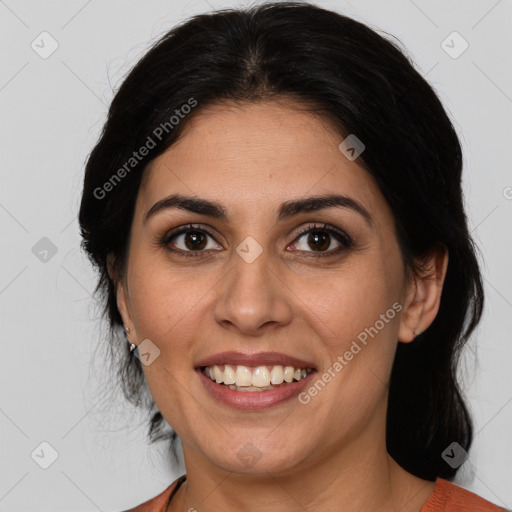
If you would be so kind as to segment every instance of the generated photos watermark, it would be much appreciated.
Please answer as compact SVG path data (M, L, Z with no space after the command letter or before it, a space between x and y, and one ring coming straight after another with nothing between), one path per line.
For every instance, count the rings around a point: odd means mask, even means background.
M363 346L363 347L354 339L349 348L343 355L339 355L334 363L305 391L299 394L298 399L301 404L308 404L311 400L311 398L317 396L320 391L324 389L327 384L341 372L348 364L367 344L369 335L372 339L397 315L403 308L400 303L395 302L385 313L381 314L378 320L371 326L366 328L358 334L357 339Z
M170 133L192 110L198 104L197 100L192 97L178 109L175 109L175 115L170 116L169 120L162 123L153 130L151 135L148 136L144 144L137 151L133 151L132 155L104 184L100 187L94 189L93 194L96 199L101 200L110 192L149 154L151 150L157 146L157 141L160 142L164 136Z

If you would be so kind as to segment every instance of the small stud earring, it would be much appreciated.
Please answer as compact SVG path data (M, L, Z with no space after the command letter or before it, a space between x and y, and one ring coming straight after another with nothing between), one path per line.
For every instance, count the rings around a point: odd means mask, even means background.
M125 338L126 340L129 344L129 352L132 353L137 347L134 343L130 343L130 342L127 337L126 334L130 333L130 331L129 327L123 326L123 330L125 334Z

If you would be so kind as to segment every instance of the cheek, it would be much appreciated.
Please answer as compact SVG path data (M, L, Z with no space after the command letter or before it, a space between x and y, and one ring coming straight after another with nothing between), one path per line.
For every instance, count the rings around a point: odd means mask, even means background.
M323 371L317 376L321 381L324 376L328 382L325 386L313 383L303 398L317 417L353 418L342 427L333 422L333 436L339 435L339 428L349 431L368 420L382 404L385 396L396 349L401 305L398 301L398 290L392 274L385 275L383 271L377 271L375 265L358 269L354 268L344 276L331 280L329 292L324 294L312 293L304 301L310 307L304 308L306 322L323 345L326 356ZM327 402L330 409L326 412L325 407Z
M311 287L310 283L303 282L300 294L303 304L303 312L309 323L315 326L315 330L327 346L341 350L353 340L360 339L364 341L364 333L376 326L378 331L387 336L397 329L397 306L393 310L393 305L399 298L399 284L394 272L389 269L380 268L373 264L354 266L337 273L333 273L324 283L323 287Z
M197 317L200 313L204 314L203 308L208 298L208 292L215 286L215 277L206 273L202 276L176 269L161 259L146 257L142 254L133 258L130 278L131 302L138 335L152 340L163 345L168 344L170 340L179 344L177 339L184 339L183 330L190 324L197 321Z
M399 291L401 284L397 270L381 264L370 257L365 263L361 258L360 263L332 276L326 293L310 292L304 300L308 307L304 308L305 320L320 339L326 353L325 368L319 378L333 376L324 399L332 404L332 414L344 417L348 414L356 418L369 417L383 398L393 363L397 342L401 307ZM316 414L322 415L322 399L315 401L316 390L312 389L311 404Z

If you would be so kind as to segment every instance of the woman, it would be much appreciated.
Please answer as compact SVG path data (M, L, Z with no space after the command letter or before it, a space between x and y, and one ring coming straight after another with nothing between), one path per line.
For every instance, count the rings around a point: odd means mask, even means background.
M462 153L456 133L436 95L398 47L359 22L306 3L279 3L197 16L166 34L137 64L114 97L103 133L88 159L80 215L84 247L100 271L98 290L103 293L125 395L136 404L145 403L152 412L150 439L169 439L173 451L179 435L187 473L135 511L370 510L412 512L503 509L449 482L468 455L473 427L455 378L457 358L481 317L484 302L481 276L466 221L461 190ZM128 348L117 345L123 327Z

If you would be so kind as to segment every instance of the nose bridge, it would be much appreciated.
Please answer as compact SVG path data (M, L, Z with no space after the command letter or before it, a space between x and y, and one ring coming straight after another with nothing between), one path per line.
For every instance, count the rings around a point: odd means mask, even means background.
M291 319L291 305L286 293L286 287L281 283L276 270L272 270L273 265L269 253L251 237L247 237L236 249L232 256L231 269L220 284L220 293L215 306L215 317L217 322L224 325L228 324L236 327L241 331L255 333L262 326L269 323L282 324L288 323Z

